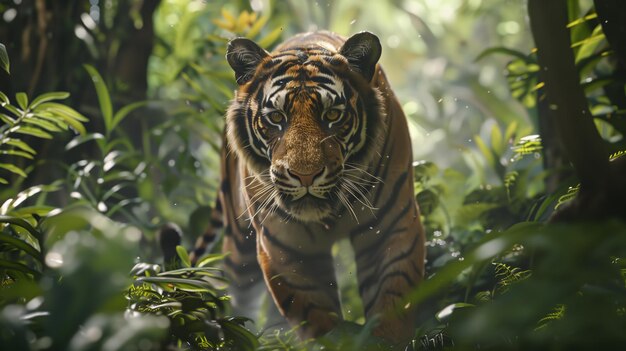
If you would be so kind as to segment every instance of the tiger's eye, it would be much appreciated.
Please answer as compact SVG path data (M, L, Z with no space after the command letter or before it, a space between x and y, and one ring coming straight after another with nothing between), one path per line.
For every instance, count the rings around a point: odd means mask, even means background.
M283 114L277 111L273 111L275 112L271 112L268 116L269 119L272 123L279 124L283 122L284 118Z
M329 109L325 114L325 119L330 122L335 122L340 119L340 118L342 115L342 111L338 109Z

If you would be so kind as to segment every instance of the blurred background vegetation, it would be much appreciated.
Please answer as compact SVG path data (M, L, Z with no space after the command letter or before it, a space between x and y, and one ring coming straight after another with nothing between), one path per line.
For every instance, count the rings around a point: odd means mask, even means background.
M234 36L247 36L268 49L296 33L326 28L346 36L365 29L378 34L383 45L382 64L408 118L413 144L416 196L422 210L428 238L427 280L411 297L420 307L419 325L409 349L554 349L610 347L626 341L626 185L623 180L626 84L626 5L618 0L565 0L542 6L540 1L482 0L394 0L390 1L220 0L2 0L0 10L0 344L12 350L318 350L389 349L388 345L368 337L371 322L360 328L352 323L317 341L299 342L292 331L268 335L249 331L245 320L231 315L219 268L219 245L196 267L191 268L184 250L162 253L158 241L177 240L178 230L184 232L183 245L188 249L207 224L218 182L223 114L236 86L224 56L226 44ZM353 276L339 273L344 319L363 324L363 314ZM333 252L345 271L355 270L347 244L339 243ZM563 15L544 20L542 13Z

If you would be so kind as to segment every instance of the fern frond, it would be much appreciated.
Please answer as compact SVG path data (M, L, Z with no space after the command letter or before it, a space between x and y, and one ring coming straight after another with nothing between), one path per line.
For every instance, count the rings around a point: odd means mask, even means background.
M521 281L528 278L531 274L531 270L523 270L518 267L513 267L504 263L498 262L494 262L495 268L495 277L499 280L495 287L495 291L501 293L506 292L510 286L517 282Z
M574 199L577 195L580 188L580 184L577 184L577 185L573 187L569 187L567 193L558 198L557 204L556 204L554 209L556 210L561 206L566 203Z
M529 135L521 138L516 145L512 147L512 151L519 157L526 155L533 154L542 150L542 141L540 136L536 134L532 134L534 135Z
M477 293L476 292L475 299L476 301L483 302L488 302L492 300L493 298L492 292L488 290L484 290L486 291L481 291Z
M609 161L612 161L625 155L626 155L626 150L622 150L614 153L609 156Z
M566 307L565 305L561 304L559 304L554 308L552 312L548 313L546 316L539 320L538 325L535 329L535 331L539 330L546 327L549 323L560 319L565 315Z

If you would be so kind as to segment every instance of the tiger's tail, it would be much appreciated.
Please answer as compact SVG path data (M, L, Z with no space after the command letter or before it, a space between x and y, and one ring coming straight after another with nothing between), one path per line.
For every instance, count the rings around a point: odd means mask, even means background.
M218 197L212 210L207 228L204 232L197 240L193 248L189 253L189 257L193 267L199 259L206 251L209 247L217 241L218 233L224 226L222 206L220 198ZM166 267L180 267L180 261L175 247L181 244L182 238L182 231L175 223L165 223L159 230L157 236Z
M192 266L195 266L199 258L206 252L209 247L217 241L218 233L224 226L223 208L220 196L217 196L214 207L211 212L209 222L206 229L202 235L198 237L194 246L189 255Z

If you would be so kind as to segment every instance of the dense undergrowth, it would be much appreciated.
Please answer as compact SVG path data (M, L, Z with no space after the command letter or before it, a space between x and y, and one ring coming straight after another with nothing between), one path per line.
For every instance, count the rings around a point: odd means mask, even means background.
M85 108L68 92L18 93L11 96L0 87L0 282L0 345L8 350L384 350L392 347L368 335L376 320L365 322L353 279L339 274L345 322L323 339L299 341L293 330L273 333L252 332L246 319L232 315L219 264L223 257L218 244L193 268L182 246L164 256L158 244L164 225L183 228L183 244L188 246L206 225L215 193L223 113L235 84L223 56L228 37L239 34L256 40L261 46L270 47L285 35L289 12L255 13L246 2L219 11L194 2L195 9L164 1L155 16L159 39L151 54L150 99L121 103L119 83L88 64L77 67L91 85L80 88L82 94L91 95L95 108ZM574 204L582 185L558 146L559 132L544 124L556 108L548 100L536 50L520 51L501 46L481 49L470 60L483 64L499 55L507 59L503 80L520 105L493 95L474 72L462 71L465 63L450 59L449 76L440 77L445 83L418 89L419 101L433 101L435 107L420 109L410 102L404 104L416 142L428 142L419 126L471 144L429 145L455 155L444 159L436 150L414 162L415 190L428 236L427 279L410 297L420 308L418 328L409 350L476 349L606 349L626 342L626 225L623 217L580 221L550 221L554 213ZM570 45L592 118L608 152L605 158L616 164L624 152L624 84L622 48L609 36L611 30L589 2L568 1ZM430 49L442 55L451 50L442 33L440 41L424 38ZM93 53L109 46L87 23L97 41L84 41ZM333 250L337 260L347 267L353 265L341 244ZM495 116L475 123L465 103L474 103L476 113ZM1 69L12 72L5 46L0 46ZM467 128L436 128L437 123L451 124L455 117ZM177 18L177 30L169 30L171 15ZM460 9L472 13L479 10L468 5ZM423 22L416 31L428 34ZM214 22L200 21L202 16L211 16ZM407 15L419 24L414 11ZM293 8L296 18L304 10Z

